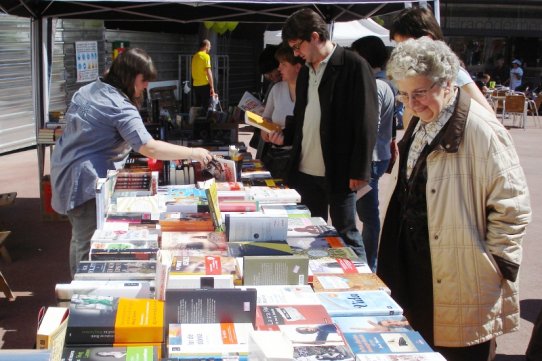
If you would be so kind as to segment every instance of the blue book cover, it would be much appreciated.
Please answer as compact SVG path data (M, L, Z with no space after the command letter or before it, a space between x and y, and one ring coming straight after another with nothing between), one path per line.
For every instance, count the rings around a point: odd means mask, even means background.
M334 317L361 316L388 315L399 315L403 313L402 309L385 291L346 291L344 292L321 292L317 294L329 314Z
M406 331L404 332L367 333L363 332L357 333L344 333L345 340L350 347L354 354L380 353L393 354L401 353L434 352L431 348L419 333L414 331Z
M372 332L380 333L381 332L397 332L412 331L414 330L410 325L407 319L402 315L392 315L390 316L367 316L345 317L333 317L333 321L343 333Z

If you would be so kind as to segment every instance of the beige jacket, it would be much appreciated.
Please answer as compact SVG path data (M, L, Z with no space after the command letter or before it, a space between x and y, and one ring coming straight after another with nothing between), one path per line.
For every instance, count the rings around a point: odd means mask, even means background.
M526 180L510 135L498 120L480 105L461 93L456 111L450 120L450 125L440 145L427 157L427 171L428 177L426 191L430 245L433 274L433 284L435 344L441 346L456 347L478 344L501 334L517 330L519 326L519 308L518 281L513 282L504 278L514 279L521 261L522 241L526 226L531 218L530 200Z

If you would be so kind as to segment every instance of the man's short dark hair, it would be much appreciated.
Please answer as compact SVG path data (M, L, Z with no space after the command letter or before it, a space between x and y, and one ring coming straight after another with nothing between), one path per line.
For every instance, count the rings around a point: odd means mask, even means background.
M311 41L311 34L314 32L318 33L320 41L330 40L328 27L322 17L311 9L307 8L303 8L292 14L286 21L282 29L282 38L284 42L296 39Z
M372 68L384 68L386 64L389 57L388 51L383 41L379 37L375 36L367 36L356 40L352 45L352 49L365 59L369 63Z

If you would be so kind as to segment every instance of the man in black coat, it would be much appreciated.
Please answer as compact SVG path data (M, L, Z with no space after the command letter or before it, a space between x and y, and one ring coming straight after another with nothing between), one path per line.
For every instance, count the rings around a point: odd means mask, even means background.
M275 144L293 145L288 181L302 196L302 202L310 209L312 216L328 219L328 207L333 225L348 244L356 249L357 253L364 255L363 245L360 234L356 227L355 192L368 184L371 174L371 161L377 133L378 107L376 85L370 66L358 55L331 42L326 24L318 14L308 8L297 11L288 18L282 30L283 41L288 43L296 55L305 59L307 65L299 72L296 88L296 101L293 118L288 119L284 131L271 134L270 139Z

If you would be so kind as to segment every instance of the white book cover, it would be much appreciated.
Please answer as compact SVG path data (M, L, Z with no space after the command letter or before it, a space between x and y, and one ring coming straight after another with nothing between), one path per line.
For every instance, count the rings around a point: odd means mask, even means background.
M288 227L288 217L278 217L266 215L260 212L247 212L245 213L231 213L225 215L226 236L229 242L246 241L275 241L286 240Z
M252 331L249 335L249 352L248 361L292 361L294 360L293 356L294 352L292 343L285 336L282 332L270 331Z
M319 292L317 294L328 313L333 317L365 316L384 315L401 315L403 310L385 291L346 291L344 292Z
M174 358L178 356L206 356L211 357L232 355L248 355L248 344L249 334L253 329L252 323L211 323L209 324L169 324L168 341L168 356Z
M238 107L245 111L251 111L257 114L262 115L265 108L265 107L261 101L249 92L245 91L241 99L238 104Z
M257 305L285 305L289 304L306 305L317 305L322 304L310 285L283 286L281 285L270 285L268 286L250 286L250 288L255 288L257 291Z
M74 294L76 294L122 297L131 298L152 298L154 294L152 290L154 287L154 282L150 281L95 280L74 280L68 284L56 284L55 289L57 300L70 300Z
M356 361L447 361L440 353L434 352L424 352L422 353L394 354L358 354L356 357Z
M94 233L91 239L91 242L119 242L142 241L153 241L158 242L158 231L152 232L148 229L129 229L122 226L121 229L97 229Z
M327 223L323 218L319 217L311 217L309 218L288 218L288 238L293 237L307 237L330 236L334 236L338 235L338 234L335 228Z
M253 186L248 189L250 199L257 201L263 204L266 203L276 204L285 203L301 203L301 197L299 193L294 189L286 188L273 188L262 186Z
M307 345L344 345L345 343L337 326L331 323L327 324L309 324L287 325L278 325L278 327L283 334L291 341L294 346Z

